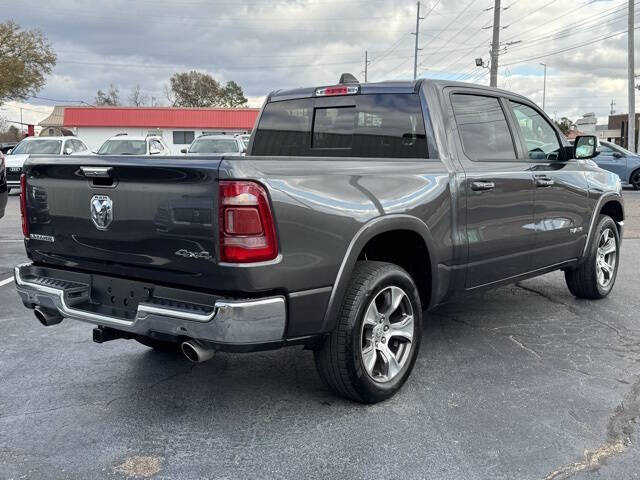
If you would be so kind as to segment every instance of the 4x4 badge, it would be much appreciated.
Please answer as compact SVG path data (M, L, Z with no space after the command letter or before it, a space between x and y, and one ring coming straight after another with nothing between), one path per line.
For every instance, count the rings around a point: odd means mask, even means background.
M90 202L90 215L92 221L98 230L107 230L113 219L113 202L107 195L94 195Z
M211 260L212 258L209 252L206 251L196 252L189 251L185 249L180 250L175 252L175 255L180 256L186 258L196 259Z

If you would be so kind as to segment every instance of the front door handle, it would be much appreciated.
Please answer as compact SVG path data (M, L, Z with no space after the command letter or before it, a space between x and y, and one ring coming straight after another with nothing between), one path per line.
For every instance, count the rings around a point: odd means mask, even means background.
M554 185L554 180L548 176L546 175L536 175L535 178L535 182L537 187L549 187L553 185Z
M495 188L495 184L494 182L486 181L473 181L471 187L473 191L486 191L491 190Z

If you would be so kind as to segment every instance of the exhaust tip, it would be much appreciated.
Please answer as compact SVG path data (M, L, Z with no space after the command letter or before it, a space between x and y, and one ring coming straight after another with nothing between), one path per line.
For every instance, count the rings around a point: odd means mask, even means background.
M196 350L189 342L184 342L181 346L182 351L186 358L192 362L197 363L199 362L198 352Z
M196 341L186 341L181 344L181 349L183 353L187 359L194 363L200 363L208 360L212 358L215 352L210 346L203 345Z
M58 324L64 319L58 312L50 312L40 308L36 307L34 310L34 314L39 322L44 326L50 326Z

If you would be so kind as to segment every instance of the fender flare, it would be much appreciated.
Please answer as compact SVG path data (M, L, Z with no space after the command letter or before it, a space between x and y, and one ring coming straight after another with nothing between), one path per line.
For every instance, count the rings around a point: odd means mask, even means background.
M583 250L579 262L580 265L585 260L588 248L592 239L593 230L594 230L599 216L603 206L611 201L615 201L621 205L624 219L624 203L622 194L610 192L602 195L596 203L593 211L591 220L589 225L589 229Z
M349 283L359 255L362 250L371 239L382 233L401 230L410 231L419 234L425 243L429 255L430 265L425 266L430 272L432 279L430 297L433 304L437 290L437 260L434 255L436 251L433 238L427 226L423 221L416 217L400 214L392 214L376 218L363 225L356 233L349 244L336 277L331 293L324 318L322 328L323 334L332 331L335 327L340 309ZM430 305L423 305L424 310Z

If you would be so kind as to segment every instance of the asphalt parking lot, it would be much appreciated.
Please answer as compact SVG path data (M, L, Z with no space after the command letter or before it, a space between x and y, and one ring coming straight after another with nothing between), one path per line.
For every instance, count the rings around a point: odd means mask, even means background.
M413 373L403 390L391 400L375 406L362 406L332 396L319 381L310 352L297 349L251 354L219 354L205 364L192 365L181 356L156 353L132 341L117 341L99 345L92 343L90 326L70 321L44 329L22 305L11 282L0 288L0 479L166 478L171 479L301 478L382 479L628 479L640 477L640 437L637 423L640 413L640 298L638 291L640 259L640 192L625 191L627 222L618 281L611 297L599 302L578 301L570 295L559 272L439 308L427 318L421 351ZM13 265L25 260L21 238L17 196L11 196L6 217L0 221L0 283L9 277Z

